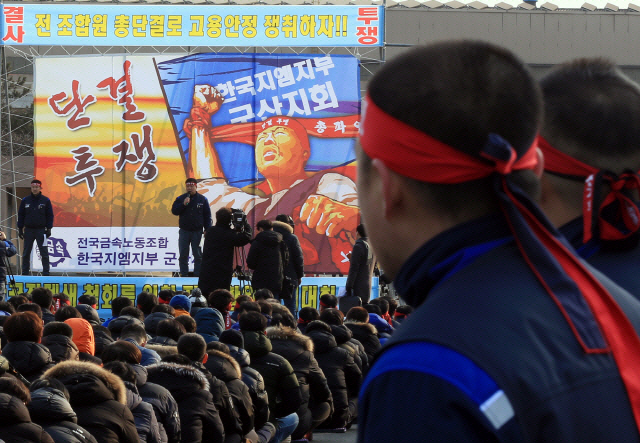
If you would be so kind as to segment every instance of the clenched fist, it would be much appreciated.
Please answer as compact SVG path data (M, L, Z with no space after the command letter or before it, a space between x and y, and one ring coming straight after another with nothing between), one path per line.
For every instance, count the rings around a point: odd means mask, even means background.
M323 234L329 237L337 236L342 230L355 231L358 221L358 208L335 201L325 196L312 194L306 200L301 209L300 216L300 220L307 225L310 229L314 229L319 234Z
M222 95L215 87L208 85L196 85L194 88L193 103L194 107L200 108L212 115L218 111L224 101L224 97Z

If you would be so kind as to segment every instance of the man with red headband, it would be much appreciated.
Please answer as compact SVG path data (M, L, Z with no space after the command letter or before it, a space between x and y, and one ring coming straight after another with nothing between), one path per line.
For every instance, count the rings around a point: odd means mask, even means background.
M359 203L376 256L404 300L416 309L389 340L370 369L360 393L358 433L360 443L420 440L462 442L639 442L640 402L640 302L606 278L595 279L592 268L580 259L533 202L539 186L540 160L535 143L542 110L540 91L529 71L511 52L487 43L457 40L413 49L385 63L369 84L357 158ZM379 408L392 401L403 407Z
M640 211L638 207L640 184L640 150L637 145L640 138L640 87L628 78L610 61L598 58L577 60L559 66L540 80L545 104L545 115L539 143L545 158L541 205L551 220L561 231L580 255L592 265L635 296L640 298L640 279L636 273L640 262Z
M303 230L300 240L305 256L305 264L312 273L314 264L323 263L325 267L322 272L348 272L348 262L345 258L355 240L355 232L359 216L355 183L349 177L333 172L308 172L305 168L311 154L308 132L313 130L300 123L303 119L296 119L285 116L274 116L258 123L241 123L211 128L211 117L219 111L225 99L213 86L196 84L191 115L184 123L184 129L190 138L189 160L188 168L196 178L201 179L202 194L209 198L214 211L222 207L239 208L246 212L250 220L273 219L279 214L288 214ZM257 170L265 180L240 188L228 184L214 143L216 141L233 141L254 144ZM314 245L325 243L327 239L331 248L317 249ZM356 121L357 115L337 118ZM357 134L339 133L343 137L353 137ZM324 119L328 126L335 118Z
M180 276L187 277L189 273L189 265L188 260L190 246L194 257L194 276L199 276L202 259L202 251L200 244L203 234L212 224L212 218L209 203L207 198L197 192L197 181L193 178L188 178L185 182L187 192L177 197L172 206L172 213L179 216L179 256Z
M18 212L18 220L17 224L19 231L19 237L24 240L23 244L22 267L22 275L29 275L30 271L30 262L33 243L35 241L40 252L43 268L43 275L47 276L50 272L48 245L47 239L51 234L54 220L54 216L52 206L50 199L41 193L42 185L41 180L33 179L31 183L31 193L22 199Z

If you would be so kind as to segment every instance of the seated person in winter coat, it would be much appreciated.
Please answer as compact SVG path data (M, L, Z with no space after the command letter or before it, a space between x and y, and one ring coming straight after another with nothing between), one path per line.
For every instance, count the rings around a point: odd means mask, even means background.
M381 308L377 305L373 304L367 304L363 306L369 313L369 323L376 327L381 344L384 344L391 336L394 330L382 316L382 312Z
M142 311L144 315L145 319L151 314L154 307L158 305L158 297L155 295L145 291L143 291L137 295L136 300L136 307Z
M251 356L251 366L263 376L269 399L270 421L277 424L278 431L274 440L278 442L283 440L293 433L298 424L298 418L296 412L302 403L302 395L298 381L289 362L282 356L272 353L272 344L265 334L267 319L259 312L246 312L239 316L239 325L244 338L245 348Z
M188 297L181 294L179 294L172 297L169 305L175 309L175 317L186 315L190 315L191 303Z
M229 290L222 289L217 289L208 295L209 306L217 310L222 314L225 326L225 330L230 328L236 321L232 319L231 311L234 299L234 297Z
M147 382L148 375L146 368L140 365L142 356L140 350L132 343L120 340L106 347L102 354L103 361L105 365L113 362L122 362L130 365L134 371L136 376L136 385L139 393L143 400L152 405L156 416L160 437L160 441L164 443L180 443L180 423L177 404L175 400L167 389L159 385Z
M265 388L264 380L261 374L250 366L250 357L248 353L244 348L244 339L240 331L232 330L227 330L220 335L220 342L228 346L230 355L240 366L242 374L242 381L248 386L254 409L254 428L258 430L263 427L269 418L269 406L268 395Z
M95 356L99 359L104 348L115 341L112 337L110 331L105 327L101 325L96 325L92 327L94 333L95 345Z
M303 335L292 328L279 326L267 328L267 336L270 340L272 345L272 352L285 358L291 365L298 380L302 395L302 403L296 412L299 418L299 423L292 435L293 440L301 439L306 434L328 419L333 411L333 402L331 393L324 374L318 365L313 352L314 346L310 338ZM290 313L291 320L295 321Z
M356 416L356 403L352 401L357 399L358 391L362 378L361 371L355 363L350 352L338 346L329 325L319 320L307 324L306 335L310 337L314 344L314 353L320 367L326 376L332 395L334 403L334 413L331 418L319 427L333 429L345 428Z
M175 313L175 309L171 308L168 304L160 304L154 308L151 314L146 317L144 322L145 330L149 336L154 337L157 335L156 332L157 327L160 321L168 319L173 319L174 315L170 313L165 311L171 310L171 312Z
M87 304L77 304L76 308L83 318L89 322L92 327L97 325L101 325L102 322L96 309L91 306Z
M305 333L306 325L312 321L320 319L320 313L315 308L311 307L304 307L299 310L298 315L298 324L297 326L300 332L304 334Z
M119 316L122 309L128 306L132 306L133 304L132 300L127 297L120 296L113 299L111 303L112 317L106 320L102 325L108 327L111 321Z
M33 422L41 426L51 436L55 443L97 443L96 439L85 429L77 424L77 416L69 402L69 394L63 383L56 379L39 379L30 385L31 399L27 406Z
M205 340L198 334L189 333L180 337L177 348L179 355L188 357L191 362L192 366L201 371L209 383L212 396L225 430L225 442L239 442L244 434L242 431L242 425L238 413L234 407L233 401L226 385L223 381L213 376L210 372L204 365L208 358Z
M157 352L153 350L145 348L147 341L147 335L142 322L134 324L131 324L123 328L119 339L125 341L130 342L137 346L142 354L142 360L141 362L142 366L147 366L161 362L161 358Z
M31 299L33 304L39 305L42 310L42 318L45 325L55 320L54 315L51 310L53 303L53 294L51 290L47 288L42 287L36 288L31 291Z
M225 322L222 313L216 309L208 307L199 309L194 317L197 327L196 332L204 338L206 343L213 341L218 341L220 335L225 329Z
M82 361L86 361L92 363L101 364L101 360L95 356L95 340L93 328L88 321L82 318L70 318L63 321L72 328L73 332L72 340L79 350L79 359Z
M186 333L184 326L174 318L168 318L158 323L155 336L147 342L147 348L149 345L160 346L170 346L175 347L180 336Z
M62 322L53 321L44 326L43 333L42 344L46 346L51 353L52 359L54 363L67 360L79 360L79 351L72 339L73 335L73 330L69 325Z
M169 390L178 405L181 428L181 443L221 443L225 440L224 428L209 389L209 384L202 372L190 365L187 357L182 356L183 359L187 360L187 364L180 364L163 361L146 368L148 372L148 382L160 385ZM181 357L177 354L171 357Z
M136 384L136 374L132 368L124 362L113 361L104 365L104 369L120 377L124 383L127 390L127 405L133 414L136 427L141 443L160 443L160 437L158 424L153 407L148 403L143 400L138 391Z
M46 379L58 379L65 385L70 395L70 403L78 418L78 424L91 433L99 443L139 443L139 440L132 413L126 405L126 389L121 379L93 363L66 361L58 364L49 370L42 377Z
M0 379L0 438L7 442L50 443L54 443L54 441L48 433L44 431L42 427L32 422L27 406L30 401L30 395L29 391L23 383L11 375L5 374Z
M40 343L43 331L43 324L41 319L33 312L20 312L12 315L4 322L3 329L5 335L7 339L8 343L2 350L2 355L8 359L12 366L28 380L33 381L40 377L46 370L53 366L53 361L49 349Z
M381 344L377 334L377 329L369 323L369 314L365 308L361 307L353 307L348 311L345 324L353 333L353 337L359 341L364 347L368 357L368 361L372 362L376 353L381 349Z
M364 376L367 372L369 367L368 358L364 347L358 340L354 338L351 330L344 325L343 315L342 312L337 309L325 309L320 315L320 320L330 325L332 329L332 333L336 339L337 344L341 347L350 351L356 363Z

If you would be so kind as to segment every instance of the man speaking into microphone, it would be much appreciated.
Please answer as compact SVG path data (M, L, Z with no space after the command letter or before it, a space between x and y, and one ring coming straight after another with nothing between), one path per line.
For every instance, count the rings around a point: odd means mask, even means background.
M212 226L211 212L208 199L197 192L197 181L193 178L188 178L185 182L187 192L177 197L172 206L172 214L179 216L179 256L180 276L187 277L189 273L189 264L188 262L190 245L194 258L194 275L199 276L202 259L202 253L200 245L203 233L207 229Z

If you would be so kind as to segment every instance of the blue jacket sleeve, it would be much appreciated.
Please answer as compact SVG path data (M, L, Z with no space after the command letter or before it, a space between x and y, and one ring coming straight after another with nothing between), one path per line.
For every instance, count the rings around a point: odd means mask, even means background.
M186 194L184 194L177 197L172 206L172 210L171 210L173 215L180 215L185 209L184 200L186 196Z
M17 251L16 247L14 246L12 242L11 242L7 240L3 242L0 242L0 254L7 257L11 257L15 255L16 255Z
M47 198L46 206L45 210L46 222L46 227L50 229L53 228L54 220L54 215L51 200Z

